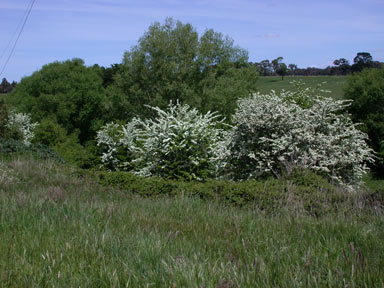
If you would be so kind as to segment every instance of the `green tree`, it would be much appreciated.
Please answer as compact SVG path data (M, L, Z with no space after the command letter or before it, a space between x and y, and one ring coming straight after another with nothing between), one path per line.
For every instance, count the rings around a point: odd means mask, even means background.
M365 68L371 68L373 63L373 59L370 53L366 52L358 52L354 59L354 63L352 66L352 71L355 72L359 72L363 70Z
M196 107L204 111L212 110L220 105L219 112L228 115L235 109L236 98L248 95L256 87L257 73L248 63L248 55L246 51L234 45L233 40L209 29L200 38L196 31L190 24L186 24L167 18L164 24L154 23L139 40L138 44L124 54L123 62L115 77L115 84L108 87L108 99L106 105L109 110L109 115L114 115L115 119L109 120L128 120L134 116L147 117L155 117L153 109L149 109L146 105L166 108L169 102L179 100L183 103ZM231 83L231 93L222 94L227 83Z
M333 64L337 67L338 73L336 74L340 74L345 75L350 71L351 67L349 64L349 61L344 58L342 58L334 60Z
M282 78L283 81L285 75L286 75L288 70L286 64L282 62L283 58L284 57L278 57L272 61L272 66L276 74L280 75Z
M295 75L296 70L297 72L298 66L295 64L290 64L289 63L288 68L290 75Z
M43 119L57 119L57 123L66 130L67 134L77 133L81 144L92 138L93 140L97 130L102 126L103 104L104 92L102 74L99 67L86 67L83 60L79 59L75 59L62 62L56 62L43 66L41 70L34 72L31 76L23 78L21 81L5 99L9 105L19 111L30 113L34 121L42 122Z
M11 92L13 88L16 84L14 81L12 84L8 82L6 78L3 78L1 83L0 84L0 93L7 93Z
M260 72L262 76L267 76L271 75L273 68L272 69L272 64L267 58L266 60L262 60L259 64Z
M362 123L361 129L368 134L370 146L378 153L379 159L377 160L373 170L377 175L384 175L384 145L382 145L384 138L384 69L365 69L361 72L350 76L345 91L345 98L354 100L349 110L352 115L352 118L355 122Z

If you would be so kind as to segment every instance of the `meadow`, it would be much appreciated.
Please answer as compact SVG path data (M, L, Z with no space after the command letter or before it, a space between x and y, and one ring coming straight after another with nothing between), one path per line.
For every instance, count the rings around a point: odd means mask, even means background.
M256 207L229 205L214 200L208 201L180 194L175 196L157 194L153 197L143 197L121 186L102 185L91 171L84 171L48 160L37 159L29 156L12 156L0 160L0 287L229 287L383 287L384 261L384 222L382 201L360 202L353 208L353 213L331 212L318 217L300 213L298 209L288 210L286 206L274 207L274 213L268 213ZM292 207L297 204L291 199Z
M319 84L324 83L321 88L332 92L330 95L336 99L343 99L344 92L343 91L344 86L347 82L347 76L286 76L283 81L280 76L260 76L258 80L258 92L263 93L267 93L272 89L279 93L282 90L292 90L292 85L289 83L295 80L301 80L306 83L310 87L315 87Z

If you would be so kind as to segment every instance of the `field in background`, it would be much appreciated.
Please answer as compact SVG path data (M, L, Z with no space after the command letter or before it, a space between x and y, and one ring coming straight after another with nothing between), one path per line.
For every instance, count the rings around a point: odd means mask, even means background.
M182 196L145 198L132 194L125 190L98 184L89 171L77 171L72 168L47 161L16 157L8 160L0 159L0 244L0 282L2 287L214 287L218 288L253 287L383 287L384 261L384 221L381 208L370 213L363 213L356 211L356 215L331 214L319 217L285 213L284 209L276 210L276 215L266 215L262 210L241 208ZM292 200L292 205L298 205Z
M324 89L333 92L329 95L337 99L343 99L343 87L347 81L347 76L286 76L282 81L281 77L273 76L267 76L265 77L260 77L258 81L259 92L264 93L268 93L272 89L279 93L283 89L287 90L291 90L293 86L289 83L294 80L301 80L305 82L308 86L312 87L316 87L317 84L324 82L327 82L321 87Z

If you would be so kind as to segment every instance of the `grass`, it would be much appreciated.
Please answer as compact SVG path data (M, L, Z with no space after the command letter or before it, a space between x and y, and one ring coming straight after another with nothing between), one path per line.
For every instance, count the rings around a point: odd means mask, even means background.
M288 76L284 77L284 80L281 80L281 77L275 76L267 76L265 77L260 77L258 81L259 92L264 93L268 93L272 89L279 92L283 89L288 90L292 89L292 85L289 83L293 80L301 80L305 82L308 86L315 87L318 83L327 82L321 88L331 91L331 96L337 99L342 99L344 94L343 88L347 81L347 76Z
M269 216L256 209L248 209L223 205L211 201L179 196L173 197L141 198L124 190L105 186L101 186L85 173L79 173L70 167L23 157L15 157L0 161L0 248L0 287L248 287L383 287L384 263L384 222L382 211L345 216L334 214L319 218L281 213Z

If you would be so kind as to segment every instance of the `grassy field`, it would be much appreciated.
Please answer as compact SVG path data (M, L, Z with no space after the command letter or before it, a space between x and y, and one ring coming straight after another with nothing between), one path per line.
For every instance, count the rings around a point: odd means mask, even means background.
M331 91L331 96L337 99L343 99L343 87L347 81L347 76L294 76L284 77L284 80L281 80L281 77L273 76L268 76L266 77L260 77L258 81L259 87L259 92L263 93L267 93L272 89L279 92L283 89L288 90L292 89L292 85L289 83L293 80L301 80L305 82L308 86L315 87L318 83L326 82L322 87L323 89Z
M69 167L25 157L15 157L7 160L0 160L0 245L0 287L221 287L384 287L384 220L381 208L370 213L358 213L347 216L334 214L316 218L302 215L287 214L282 210L271 217L258 210L235 207L188 197L172 197L142 198L120 189L100 185L92 178Z

